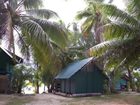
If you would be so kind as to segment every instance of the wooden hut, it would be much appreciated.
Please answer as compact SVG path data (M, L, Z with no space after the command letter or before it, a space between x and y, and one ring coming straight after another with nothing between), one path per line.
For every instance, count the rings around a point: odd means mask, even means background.
M54 88L55 92L60 93L68 94L73 95L80 94L78 95L83 95L94 94L103 93L104 89L104 80L108 78L106 76L103 72L96 64L93 59L94 58L90 58L86 59L74 62L69 65L60 72L55 78Z
M115 90L118 91L126 91L128 87L128 85L129 77L125 74L123 75L119 78L118 79L116 82L115 86Z
M8 92L9 89L10 91L10 84L12 75L13 67L15 64L23 62L22 61L22 59L20 57L16 56L14 57L17 58L13 60L13 54L7 50L1 47L0 48L0 93L4 93Z

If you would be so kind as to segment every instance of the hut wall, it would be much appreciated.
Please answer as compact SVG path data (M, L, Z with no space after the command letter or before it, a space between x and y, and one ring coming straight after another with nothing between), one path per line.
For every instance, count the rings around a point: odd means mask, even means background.
M60 91L65 93L65 80L63 79L62 81L61 79L60 86L61 84Z
M74 78L70 78L70 93L73 94L75 93L75 83L73 79Z
M84 67L72 77L75 79L75 93L101 93L103 92L103 88L104 80L105 79L103 75L102 74L101 70L94 65L94 66L89 64L88 66Z
M76 75L73 76L73 77L75 84L75 93L86 93L87 91L87 75L86 70L83 70L86 68L81 69L78 73L77 71Z

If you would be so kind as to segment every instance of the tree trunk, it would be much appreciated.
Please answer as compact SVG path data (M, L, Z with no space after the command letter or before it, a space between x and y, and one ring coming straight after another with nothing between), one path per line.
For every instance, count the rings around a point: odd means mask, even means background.
M115 88L116 83L115 80L116 80L115 75L116 75L115 70L111 72L113 73L110 74L110 78L109 83L110 81L109 86L110 84L110 89L111 93L118 93L118 92Z
M103 30L102 25L103 27L103 22L101 20L102 16L100 12L98 11L96 11L96 22L94 27L95 35L95 39L97 43L98 44L102 42L103 40L102 34Z
M22 90L22 84L19 84L17 92L19 94L21 94Z
M52 91L50 85L50 84L47 85L48 89L48 93L52 93Z
M36 84L36 94L39 94L39 81L37 79Z
M44 82L44 89L43 93L46 93L45 84Z
M127 67L129 80L130 86L130 88L133 90L131 91L135 91L133 80L132 71L128 68L130 67Z

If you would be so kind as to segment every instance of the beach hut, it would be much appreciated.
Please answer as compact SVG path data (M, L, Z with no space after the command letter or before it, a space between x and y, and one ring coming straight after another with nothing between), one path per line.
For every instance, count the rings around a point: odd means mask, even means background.
M103 93L104 89L104 83L105 79L107 79L106 75L102 72L104 71L98 67L93 58L86 58L88 59L79 60L81 61L76 61L70 64L59 73L55 78L54 88L55 92L60 93L68 94L73 95L79 94L80 95L97 94Z
M10 88L10 84L12 75L13 67L15 64L23 62L21 61L23 60L19 57L17 56L16 55L14 60L13 58L13 54L9 51L1 47L0 48L0 93L4 93L8 92L8 91Z

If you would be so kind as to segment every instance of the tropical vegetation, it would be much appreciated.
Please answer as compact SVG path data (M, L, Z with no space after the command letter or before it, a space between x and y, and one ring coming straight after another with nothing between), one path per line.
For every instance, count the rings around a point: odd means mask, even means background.
M135 65L138 64L139 56L139 11L138 13L139 7L139 2L136 0L132 0L127 3L127 8L125 11L123 10L118 9L117 7L109 4L99 4L100 8L104 11L102 12L105 13L111 21L105 25L104 26L104 30L103 37L104 35L104 40L102 43L95 46L90 49L91 56L92 55L96 55L104 57L106 60L106 67L108 64L108 66L112 64L115 70L116 69L121 66L123 66L128 70L128 74L131 87L133 89L133 79L132 73L133 69L131 65Z

